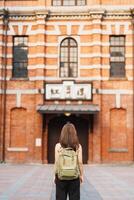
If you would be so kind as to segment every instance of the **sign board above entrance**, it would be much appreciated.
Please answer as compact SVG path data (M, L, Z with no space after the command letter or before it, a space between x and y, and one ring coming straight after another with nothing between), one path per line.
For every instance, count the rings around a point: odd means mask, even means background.
M68 99L73 100L91 100L92 98L92 84L90 83L85 84L81 83L82 84L76 83L73 82L75 81L65 81L61 84L56 84L50 83L52 84L46 84L46 90L45 92L46 100L64 100Z

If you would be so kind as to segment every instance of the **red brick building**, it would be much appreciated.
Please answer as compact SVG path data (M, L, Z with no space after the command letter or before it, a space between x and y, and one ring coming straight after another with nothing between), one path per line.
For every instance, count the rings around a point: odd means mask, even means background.
M134 158L134 142L133 119L133 111L134 107L133 94L134 84L133 80L134 74L134 4L133 0L100 0L28 0L20 1L10 0L0 1L0 161L12 162L53 163L54 159L54 145L58 140L61 128L67 121L73 122L77 129L80 141L83 147L83 155L84 163L102 163L125 162L133 162Z

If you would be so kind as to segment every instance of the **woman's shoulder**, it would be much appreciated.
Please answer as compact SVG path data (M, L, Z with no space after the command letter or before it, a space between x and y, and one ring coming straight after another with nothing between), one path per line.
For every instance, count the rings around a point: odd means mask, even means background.
M61 144L60 143L56 143L55 148L57 149L61 148Z
M81 151L82 150L82 146L83 145L79 144L78 149L78 151Z

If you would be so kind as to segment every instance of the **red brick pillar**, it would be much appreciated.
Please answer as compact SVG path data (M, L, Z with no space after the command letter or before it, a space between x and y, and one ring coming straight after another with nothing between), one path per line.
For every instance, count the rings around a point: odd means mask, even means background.
M102 28L102 22L104 14L104 11L91 11L90 13L92 21L92 41L94 45L93 44L92 51L92 62L94 66L94 73L97 78L98 76L98 80L96 79L93 83L93 88L97 90L95 91L99 91L99 89L102 89L102 82L103 78L102 69L102 33L103 35ZM93 134L90 136L90 140L91 140L89 145L93 146L92 147L92 151L90 151L92 162L98 163L101 162L101 139L101 111L97 114L94 114L93 130ZM92 103L99 105L100 109L101 110L102 98L100 94L96 92L94 95L94 102Z
M44 34L37 33L34 37L34 41L36 41L38 46L32 47L31 52L33 51L38 55L35 61L35 68L33 71L33 76L37 76L37 80L35 80L34 85L36 90L35 99L35 109L36 107L36 106L44 104L44 82L43 77L45 77L44 71L45 65L45 41L46 35ZM40 158L42 163L43 162L47 163L47 155L45 152L44 148L48 149L47 148L45 143L44 145L44 140L45 142L47 141L46 138L47 128L44 130L46 131L45 133L43 129L42 131L42 126L44 122L45 121L37 121L36 119L36 123L35 138L42 138L42 147L39 149L36 148L36 155L38 150L38 157L36 157L37 162ZM36 23L35 30L41 30L45 32L46 28L46 22L47 12L43 11L38 12L37 10L36 15ZM37 110L35 114L35 120L38 116ZM30 42L33 42L33 37L32 35ZM40 117L43 119L43 116ZM32 77L32 74L31 75Z

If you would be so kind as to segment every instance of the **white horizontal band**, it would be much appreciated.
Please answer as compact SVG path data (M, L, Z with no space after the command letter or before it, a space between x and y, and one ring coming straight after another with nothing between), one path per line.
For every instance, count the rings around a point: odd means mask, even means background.
M109 48L110 44L109 42L93 41L94 42L80 43L79 42L79 46L82 47L89 47L98 46L102 46L106 47L108 46ZM28 47L33 47L42 46L46 47L44 46L51 47L57 47L61 45L58 43L50 43L40 42L36 42L34 43L28 43ZM129 47L133 47L133 43L131 42L126 42L125 44L126 48ZM13 47L13 43L7 43L8 48L9 47ZM0 46L4 46L5 44L5 43L0 41Z
M50 77L38 76L34 76L32 77L28 77L28 80L31 81L56 81L60 80L58 81L63 80L72 80L72 78L68 78L64 77L66 78L54 77ZM94 76L92 77L78 77L74 79L77 81L86 81L84 80L91 81L109 81L109 77ZM128 76L127 79L129 81L133 81L133 77ZM11 80L11 77L7 77L6 80L9 81ZM0 80L4 80L4 78L0 77ZM119 79L118 76L117 79ZM19 82L19 77L18 80ZM115 80L116 82L116 77ZM25 79L24 80L25 82Z
M133 94L133 90L121 89L99 89L99 93L102 94L127 94L131 95ZM34 94L38 94L39 92L39 90L37 89L18 89L20 90L16 89L7 89L6 93L9 94L31 94L29 95ZM43 89L41 89L41 93L43 94L45 90ZM1 89L0 92L1 93L2 93ZM95 93L95 90L94 91Z
M36 64L38 65L34 64L36 65L28 65L27 69L29 70L44 69L49 69L47 70L55 69L53 70L60 68L56 65L50 65ZM80 64L79 69L108 69L108 70L110 69L110 65L102 65L96 64L98 65L81 65ZM133 65L125 65L125 69L127 70L131 70L133 69ZM13 69L12 65L7 65L6 69L12 70ZM2 65L0 65L0 69L2 69Z
M24 152L28 151L28 148L26 147L11 147L7 148L7 151L18 152Z
M57 58L59 57L58 54L49 54L41 53L37 53L35 54L30 54L29 53L28 58ZM89 54L80 54L79 57L82 58L90 58L99 57L106 58L110 58L110 54L93 53ZM126 53L125 58L133 58L133 54L127 54ZM7 57L8 58L13 58L13 54L7 54L6 58ZM5 54L1 55L0 57L4 58L5 56L3 55Z

